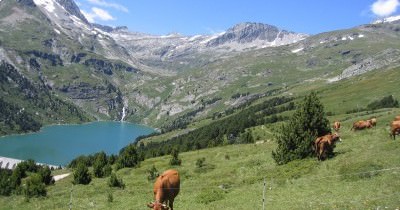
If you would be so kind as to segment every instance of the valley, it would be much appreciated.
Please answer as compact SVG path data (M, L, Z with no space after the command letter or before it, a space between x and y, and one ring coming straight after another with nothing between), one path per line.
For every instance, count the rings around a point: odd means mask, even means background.
M6 196L0 196L0 209L145 209L148 202L153 201L151 170L155 169L159 173L170 168L178 169L181 177L181 190L174 203L176 209L262 209L333 209L399 209L399 142L389 136L391 122L400 112L398 105L400 77L400 19L396 16L348 28L314 34L299 33L264 23L252 22L237 23L221 32L209 34L187 35L176 33L157 35L134 31L124 26L108 26L89 22L74 0L0 0L0 136L36 132L48 125L92 124L119 124L125 122L140 124L154 128L126 140L109 154L79 155L62 169L50 172L54 176L71 173L68 177L46 187L47 196L28 196L26 183L33 179L35 172L28 171L14 190ZM323 107L322 116L329 119L329 129L336 120L342 123L340 134L342 141L332 148L332 156L320 162L312 153L283 165L272 156L279 146L279 137L309 93L315 93ZM116 144L124 129L117 126L109 134L99 127L90 130ZM361 131L349 130L355 121L377 118L377 126ZM91 179L88 184L77 184L74 176L80 163L85 165ZM96 162L103 157L110 174L99 177ZM125 188L110 187L111 172L123 181ZM6 192L7 174L18 173L4 170L0 175L2 194ZM179 153L181 164L171 165L171 156ZM101 142L96 138L86 148L97 148ZM385 99L390 99L393 103L387 106ZM67 138L77 140L71 135L63 135ZM124 130L127 135L135 132Z

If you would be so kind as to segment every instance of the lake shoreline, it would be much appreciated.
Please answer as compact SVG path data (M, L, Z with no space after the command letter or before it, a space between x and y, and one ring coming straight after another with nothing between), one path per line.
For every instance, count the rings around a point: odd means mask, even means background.
M126 121L122 121L104 120L98 120L96 121L85 122L79 123L67 123L63 124L57 123L48 124L41 126L39 130L37 131L33 131L22 133L15 133L11 134L3 135L0 136L0 142L2 138L3 138L11 136L21 136L33 134L43 132L43 129L47 127L56 126L67 126L84 125L99 122L115 122L133 124L138 125L154 129L156 131L160 130L158 129L160 128L153 128L148 125L144 124L142 124Z
M118 154L121 149L129 144L134 143L137 137L153 133L155 129L146 125L131 123L132 122L108 121L93 121L80 124L56 124L43 126L38 132L8 135L0 137L0 156L8 157L21 160L32 159L38 162L54 165L66 165L72 160L81 155L88 155L103 151L107 154Z

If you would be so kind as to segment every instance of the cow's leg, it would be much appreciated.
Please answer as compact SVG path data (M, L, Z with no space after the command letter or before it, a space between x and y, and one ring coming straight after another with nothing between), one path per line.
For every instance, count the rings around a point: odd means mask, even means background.
M169 200L169 204L170 210L173 210L173 205L174 199L173 198Z

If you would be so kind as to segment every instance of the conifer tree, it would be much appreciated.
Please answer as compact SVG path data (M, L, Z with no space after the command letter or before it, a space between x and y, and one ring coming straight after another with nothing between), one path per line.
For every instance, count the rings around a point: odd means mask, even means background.
M312 145L316 137L324 135L330 132L329 122L325 116L323 105L320 101L315 92L312 92L305 97L287 124L283 125L282 126L276 137L278 145L277 150L271 153L277 164L284 164L296 159L302 159L313 155L314 153Z

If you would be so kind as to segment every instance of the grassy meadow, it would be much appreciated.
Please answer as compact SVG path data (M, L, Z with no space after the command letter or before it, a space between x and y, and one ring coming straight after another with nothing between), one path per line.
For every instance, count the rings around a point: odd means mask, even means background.
M268 136L267 127L260 126L251 129L260 141L256 144L238 145L232 145L190 152L181 153L182 165L175 168L180 172L181 180L181 191L175 202L175 209L262 209L263 183L266 179L266 209L372 209L381 208L396 209L400 208L400 179L400 145L399 140L392 140L388 133L388 124L400 109L383 109L379 114L377 127L367 130L354 132L350 130L352 123L357 117L349 115L349 120L343 120L341 132L342 143L337 144L335 151L336 157L320 163L314 158L291 162L285 165L277 166L270 155L276 144ZM146 203L153 200L152 189L153 181L147 181L148 170L154 165L160 172L169 168L170 155L146 160L137 168L131 169L126 168L118 171L117 175L122 178L126 185L126 189L110 188L107 184L108 178L96 178L88 185L72 185L72 175L47 188L48 192L47 198L33 198L28 201L22 196L0 197L0 209L68 209L71 201L71 209L146 209ZM196 161L201 158L205 158L205 165L201 168L196 167ZM365 119L373 116L366 113L360 118ZM112 193L113 201L109 202L108 195Z

